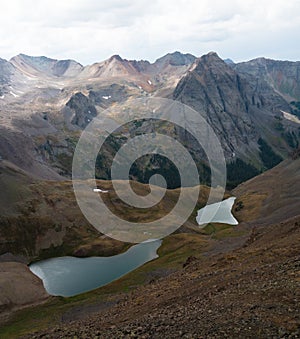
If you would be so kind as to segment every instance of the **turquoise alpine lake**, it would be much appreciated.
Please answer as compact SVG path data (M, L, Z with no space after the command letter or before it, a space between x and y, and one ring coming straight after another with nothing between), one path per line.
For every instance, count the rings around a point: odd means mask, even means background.
M48 259L33 263L29 266L30 270L42 280L46 290L50 295L67 297L76 295L88 291L92 290L107 284L117 279L147 262L158 257L157 251L161 244L162 240L154 240L141 243L133 246L124 253L109 257L97 257L79 258L66 256Z

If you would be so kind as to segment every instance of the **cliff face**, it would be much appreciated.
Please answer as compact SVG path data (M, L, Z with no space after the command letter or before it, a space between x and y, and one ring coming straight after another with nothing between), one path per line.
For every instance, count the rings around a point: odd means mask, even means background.
M258 137L251 117L249 85L237 73L218 57L215 53L211 53L197 60L186 76L181 79L174 92L174 99L178 100L192 107L206 118L213 128L216 134L220 137L222 145L228 158L243 145L249 145L251 141Z
M276 117L282 121L282 111L290 111L290 107L283 97L275 91L267 81L263 80L257 82L254 75L240 72L233 66L226 63L215 53L210 53L196 60L185 76L181 79L173 93L173 98L182 102L192 107L205 117L219 137L224 150L227 160L233 160L235 156L239 157L248 162L253 162L257 167L262 166L262 160L260 156L260 146L258 141L261 137L274 148L275 152L284 153L284 147L280 147L274 138L283 139L281 133L275 128ZM297 125L292 127L284 120L285 128L297 130Z
M258 58L247 62L239 63L233 66L235 70L246 75L251 75L255 81L259 84L266 82L283 96L289 101L296 100L300 100L300 62L281 61L268 59L264 58Z
M155 67L160 68L165 67L169 65L174 66L183 66L190 65L195 61L196 57L190 54L183 54L177 51L175 52L166 54L166 55L156 60L154 64Z

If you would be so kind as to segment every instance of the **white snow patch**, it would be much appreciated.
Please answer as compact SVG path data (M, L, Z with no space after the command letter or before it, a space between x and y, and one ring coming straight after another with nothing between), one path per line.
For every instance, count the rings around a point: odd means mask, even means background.
M94 188L93 191L94 192L107 193L108 193L108 190L103 190L98 188Z
M0 95L0 99L4 99L5 97L3 94L1 97Z
M10 91L10 94L14 96L15 98L20 96L14 93L15 92Z
M142 242L141 241L141 245L143 243L147 243L157 241L161 241L158 239L152 238L154 239L151 238L146 240ZM146 233L147 233L151 235L151 233L147 232ZM145 234L145 232L143 233Z
M283 114L284 118L293 122L300 124L300 121L298 117L287 112L281 110L281 111Z

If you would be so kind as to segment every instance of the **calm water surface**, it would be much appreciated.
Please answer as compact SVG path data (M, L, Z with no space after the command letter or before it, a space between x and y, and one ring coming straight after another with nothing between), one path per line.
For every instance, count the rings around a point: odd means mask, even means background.
M161 244L161 240L156 240L138 244L133 246L124 253L109 257L91 257L87 258L65 257L61 257L44 260L31 264L29 267L32 272L43 280L44 287L50 295L61 296L73 296L99 287L105 285L114 280L137 268L147 262L157 257L157 251Z

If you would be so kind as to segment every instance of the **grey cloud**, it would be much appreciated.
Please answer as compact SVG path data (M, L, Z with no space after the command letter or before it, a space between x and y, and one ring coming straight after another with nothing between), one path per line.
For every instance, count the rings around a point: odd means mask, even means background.
M45 55L58 58L73 58L84 64L102 60L116 53L128 58L147 59L153 60L167 52L180 50L198 55L214 50L223 56L237 60L246 59L259 55L271 55L275 58L300 58L300 49L296 32L300 31L300 1L294 0L284 3L280 0L259 0L245 1L229 0L225 2L220 0L179 0L175 2L170 0L141 1L117 0L75 0L71 1L51 0L32 1L10 0L0 11L0 57L8 58L20 52L36 55Z

